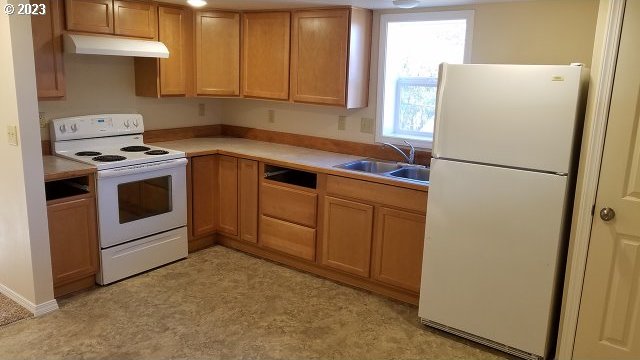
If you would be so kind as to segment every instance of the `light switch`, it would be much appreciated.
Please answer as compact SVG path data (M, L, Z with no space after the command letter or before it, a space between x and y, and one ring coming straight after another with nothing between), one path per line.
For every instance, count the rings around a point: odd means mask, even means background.
M339 116L338 119L338 130L346 130L346 116Z
M18 133L17 126L15 125L8 125L7 128L7 133L8 141L9 145L18 146Z

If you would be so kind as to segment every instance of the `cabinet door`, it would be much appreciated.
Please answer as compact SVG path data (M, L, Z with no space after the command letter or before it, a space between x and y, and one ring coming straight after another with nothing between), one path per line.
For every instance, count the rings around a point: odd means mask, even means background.
M377 210L376 221L376 227L374 239L373 274L374 279L415 292L419 292L420 284L425 227L425 215L418 214L381 207Z
M196 87L197 95L238 96L240 92L240 14L232 12L197 12L196 17Z
M55 287L89 276L97 272L98 260L97 228L95 202L95 198L87 198L47 206L53 281Z
M128 36L146 38L155 38L156 34L157 8L155 4L115 0L113 4L114 8L114 26L116 35Z
M243 14L243 45L242 68L243 79L242 84L243 95L249 97L286 100L289 98L289 70L290 48L290 12L260 12Z
M65 0L66 14L66 29L72 31L89 32L93 33L114 34L113 11L113 5L112 0Z
M349 9L338 9L336 10L314 10L294 11L293 18L291 68L291 82L292 100L299 102L318 103L323 104L346 105L347 66L349 29Z
M237 158L222 155L218 157L219 178L218 199L219 199L218 222L218 229L222 232L234 236L238 235L238 171Z
M36 72L37 93L39 99L54 98L65 97L65 88L62 53L61 20L60 2L52 0L32 0L31 3L45 4L47 11L45 15L31 17L33 43Z
M191 162L192 204L192 237L196 238L212 234L216 231L217 207L218 160L216 155L192 157Z
M251 242L257 243L258 239L258 162L253 160L243 159L239 159L239 196L240 218L240 239Z
M186 37L185 28L186 24L189 20L187 11L183 9L166 7L158 7L159 35L159 41L163 42L168 48L170 56L165 59L160 59L160 95L186 95L186 75L188 64L185 54L184 47L188 40Z
M373 215L373 207L366 204L325 196L324 221L322 251L322 264L340 270L365 277L369 277L370 267Z

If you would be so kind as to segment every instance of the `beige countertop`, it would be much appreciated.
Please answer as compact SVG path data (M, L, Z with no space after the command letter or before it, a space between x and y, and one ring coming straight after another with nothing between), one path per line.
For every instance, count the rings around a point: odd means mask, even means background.
M44 177L45 181L58 180L68 178L88 175L96 172L96 168L93 166L55 156L45 155L43 157Z
M393 178L378 175L335 168L336 165L364 158L364 156L358 156L329 152L306 148L239 138L209 137L211 138L194 138L179 140L153 143L153 145L185 152L188 157L215 154L221 154L252 159L278 165L295 167L295 168L387 184L424 191L428 191L428 185L417 183L412 181Z

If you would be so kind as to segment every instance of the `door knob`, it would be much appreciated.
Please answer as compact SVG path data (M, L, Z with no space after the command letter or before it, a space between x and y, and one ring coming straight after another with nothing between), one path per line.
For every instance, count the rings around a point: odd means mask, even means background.
M600 211L600 218L604 221L609 221L613 219L614 219L615 215L616 215L614 210L611 208L607 208L609 207L605 208L602 208Z

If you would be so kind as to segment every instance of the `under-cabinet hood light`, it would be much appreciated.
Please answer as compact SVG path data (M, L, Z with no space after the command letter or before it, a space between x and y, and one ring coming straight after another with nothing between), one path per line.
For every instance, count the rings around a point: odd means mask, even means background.
M197 8L205 6L207 3L206 1L202 0L187 0L187 3L193 7L197 7Z

